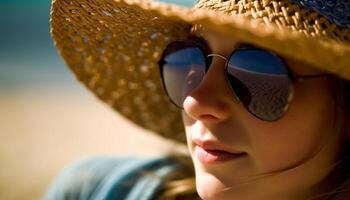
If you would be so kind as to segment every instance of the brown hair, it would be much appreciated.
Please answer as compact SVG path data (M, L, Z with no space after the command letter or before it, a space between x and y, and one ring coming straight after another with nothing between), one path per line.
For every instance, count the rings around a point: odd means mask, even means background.
M164 186L157 200L193 200L200 199L196 191L195 182L195 177L194 168L192 160L190 156L177 153L175 153L168 155L170 157L180 164L181 168L173 172L164 178Z
M334 166L333 171L323 180L324 184L329 186L328 190L324 193L319 195L312 199L327 200L348 200L350 197L350 145L347 131L350 131L346 126L350 119L350 82L346 80L338 78L334 78L336 79L336 84L333 90L335 94L336 105L339 112L343 115L344 125L343 131L345 136L341 154L338 162ZM331 181L332 185L329 184Z

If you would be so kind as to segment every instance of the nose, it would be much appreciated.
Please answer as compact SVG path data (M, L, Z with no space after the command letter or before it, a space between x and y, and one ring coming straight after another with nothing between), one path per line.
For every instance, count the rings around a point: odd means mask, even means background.
M201 82L198 87L191 91L185 99L183 105L184 110L191 118L205 122L216 122L224 120L230 117L230 105L233 101L232 95L224 74L225 66L225 61L226 61L224 57L215 56L212 60L211 64L208 71Z

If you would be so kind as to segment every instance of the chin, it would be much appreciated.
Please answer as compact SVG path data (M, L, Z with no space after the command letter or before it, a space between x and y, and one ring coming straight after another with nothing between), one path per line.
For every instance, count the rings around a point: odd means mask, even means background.
M239 197L240 195L235 194L232 190L227 188L218 178L211 174L201 172L203 173L198 173L196 176L196 188L197 192L201 199L206 200L243 200L242 197L243 196Z

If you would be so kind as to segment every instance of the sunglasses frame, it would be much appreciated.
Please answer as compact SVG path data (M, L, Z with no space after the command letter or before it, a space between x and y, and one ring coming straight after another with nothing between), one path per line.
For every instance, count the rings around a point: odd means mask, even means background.
M251 114L255 117L261 120L266 121L273 122L278 120L286 114L290 104L294 96L294 82L301 82L308 79L330 76L330 74L324 73L319 74L303 75L294 75L284 58L274 52L269 50L264 49L256 46L244 43L239 43L236 47L230 54L227 58L218 54L213 54L207 42L204 38L193 35L189 35L187 39L183 40L174 41L168 44L164 50L158 64L160 71L160 77L162 82L163 88L168 98L172 104L181 109L185 109L181 106L177 105L172 99L169 94L165 85L163 73L164 61L165 56L172 52L167 52L169 45L182 44L181 48L182 47L190 47L190 46L198 48L201 52L203 56L205 63L205 72L204 77L208 70L212 61L212 56L218 56L225 59L225 66L224 75L227 83L233 95L240 104ZM249 50L251 49L262 50L270 53L282 62L287 72L288 80L290 82L288 98L287 103L285 106L283 114L277 118L273 120L269 120L262 118L258 116L247 108L237 95L228 79L228 66L230 59L237 51L245 50ZM175 51L178 49L169 49Z

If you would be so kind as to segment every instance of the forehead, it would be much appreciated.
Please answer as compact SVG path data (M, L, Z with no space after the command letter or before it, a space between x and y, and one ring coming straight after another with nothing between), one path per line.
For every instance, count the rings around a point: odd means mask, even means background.
M226 55L230 54L232 51L241 41L237 39L233 36L225 35L211 28L209 28L199 24L194 24L191 30L191 34L201 37L206 40L211 49L213 53L218 53Z

